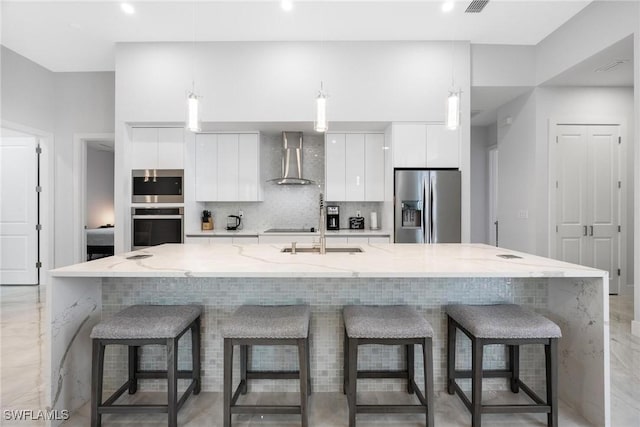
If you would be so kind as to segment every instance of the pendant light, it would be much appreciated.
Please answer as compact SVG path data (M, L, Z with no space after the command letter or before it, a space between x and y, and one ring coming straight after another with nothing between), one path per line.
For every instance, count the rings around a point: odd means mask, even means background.
M318 132L325 132L328 130L327 113L326 109L327 105L327 96L324 90L323 86L323 82L321 80L320 87L316 100L316 114L314 124L314 129Z
M446 127L451 130L455 130L459 127L460 123L460 96L459 92L454 91L450 91L447 99L446 122Z
M191 91L188 92L187 97L187 113L186 128L193 133L201 131L200 120L200 96L197 95L195 91L195 68L196 46L196 3L194 0L193 7L192 25L193 33L192 72L192 86Z

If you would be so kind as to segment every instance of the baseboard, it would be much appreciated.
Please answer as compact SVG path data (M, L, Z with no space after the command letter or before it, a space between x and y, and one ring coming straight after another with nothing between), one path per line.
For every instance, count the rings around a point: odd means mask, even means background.
M631 331L632 335L640 337L640 321L632 320L631 327Z

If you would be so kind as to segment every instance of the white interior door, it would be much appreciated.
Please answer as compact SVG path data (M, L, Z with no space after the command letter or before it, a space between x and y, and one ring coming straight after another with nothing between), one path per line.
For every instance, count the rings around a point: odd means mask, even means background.
M36 266L38 259L38 243L36 226L38 217L36 188L37 182L37 163L36 142L35 138L25 137L1 138L0 146L0 285L33 285L38 283L38 270Z
M557 255L559 259L608 271L610 280L610 293L619 293L619 226L620 222L619 209L619 187L618 155L619 126L595 126L561 125L557 127Z

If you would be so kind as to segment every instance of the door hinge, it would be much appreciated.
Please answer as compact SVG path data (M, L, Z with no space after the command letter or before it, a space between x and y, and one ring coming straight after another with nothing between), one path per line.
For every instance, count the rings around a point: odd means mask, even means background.
M558 232L559 228L556 224L556 234Z
M36 154L40 154L42 153L42 149L40 145L39 145L37 146L36 147Z
M621 227L622 226L618 225L618 232L621 232Z
M36 224L36 229L37 231L41 231L42 229L42 224Z
M555 184L556 188L559 188L559 183L557 180Z
M38 263L37 261L35 265L36 267L37 268L42 268L42 262L38 261Z
M621 144L622 140L620 135L618 138L618 143Z
M621 270L619 267L617 270L617 275L620 276L621 276Z
M38 193L42 192L42 187L40 186L36 186L36 192Z
M559 141L559 137L557 135L556 137L556 143L560 142Z
M618 187L620 190L621 186L621 181L618 181Z

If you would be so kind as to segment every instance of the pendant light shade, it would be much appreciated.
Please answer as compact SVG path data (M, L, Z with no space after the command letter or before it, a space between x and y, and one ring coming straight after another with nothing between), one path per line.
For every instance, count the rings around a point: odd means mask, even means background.
M314 129L318 132L325 132L328 130L327 113L326 109L327 105L327 96L323 88L323 83L321 82L320 90L316 99L316 115L314 125Z
M188 111L187 120L187 129L192 132L198 132L201 130L199 116L199 97L192 91L188 93L187 102Z
M460 123L460 96L458 92L451 91L447 99L446 123L446 127L451 130L455 130L459 127Z

